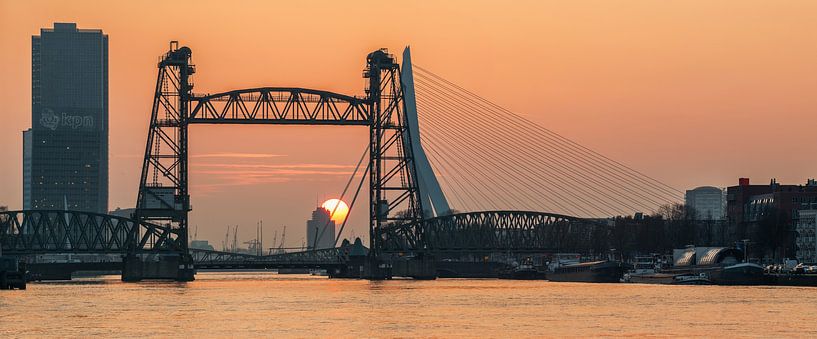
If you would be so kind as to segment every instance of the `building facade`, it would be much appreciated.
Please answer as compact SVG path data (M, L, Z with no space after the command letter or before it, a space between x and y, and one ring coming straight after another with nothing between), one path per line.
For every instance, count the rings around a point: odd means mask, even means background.
M794 256L793 249L796 249L796 224L800 218L800 210L817 209L817 181L809 179L805 185L783 185L772 179L770 183L765 185L751 185L748 179L741 178L738 186L731 186L727 188L727 219L730 226L730 237L734 240L748 239L753 242L761 243L769 241L768 234L761 234L762 223L771 221L779 225L777 232L785 232L777 235L786 239L786 244L777 254L780 258Z
M105 213L108 209L108 37L99 29L78 29L74 23L55 23L53 28L42 28L39 36L32 36L32 128L24 133L24 206L30 209L65 209Z
M306 222L307 232L306 231L307 236L306 241L308 250L319 249L333 248L335 244L335 222L330 219L330 211L322 207L317 207L312 213L312 218Z
M796 237L797 255L798 262L817 264L817 209L799 210L799 217L797 221L796 227L797 239Z
M31 172L32 150L32 141L31 137L32 135L30 128L23 132L23 205L23 209L27 210L31 209Z
M725 218L726 196L723 190L719 188L710 186L703 186L691 190L687 190L685 194L685 204L695 210L697 215L696 219L703 220L722 220Z

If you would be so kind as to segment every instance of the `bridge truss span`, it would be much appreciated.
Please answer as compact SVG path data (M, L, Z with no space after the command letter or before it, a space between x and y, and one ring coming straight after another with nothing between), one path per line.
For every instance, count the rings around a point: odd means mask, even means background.
M27 211L10 211L0 212L0 246L4 254L19 255L77 253L104 254L114 254L154 252L176 252L180 250L172 239L176 237L177 230L150 223L140 222L127 218L87 212L56 210L31 210Z
M301 88L279 87L258 88L237 90L215 94L194 95L190 98L193 103L188 123L282 124L342 125L371 125L371 120L366 99L325 91Z
M522 211L481 211L449 215L423 220L421 226L426 251L437 254L456 253L498 253L507 251L532 253L568 251L572 252L585 250L589 252L595 249L592 239L601 232L608 232L608 226L594 220L544 212ZM411 233L412 228L396 227L390 233L396 235L395 240L386 242L399 248L398 241L405 241Z
M190 249L195 267L198 269L229 268L262 268L266 269L275 268L301 268L305 267L324 268L332 267L342 265L348 261L348 248L344 248L339 247L325 249L295 252L260 256L249 254L197 249Z

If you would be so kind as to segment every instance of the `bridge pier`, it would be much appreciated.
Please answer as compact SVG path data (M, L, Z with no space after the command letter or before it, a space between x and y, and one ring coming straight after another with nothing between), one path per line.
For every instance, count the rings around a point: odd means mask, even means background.
M359 277L368 280L382 280L391 279L391 268L390 264L374 256L370 255L371 256L367 256L362 268L362 275Z
M360 278L371 280L381 280L390 279L393 277L403 277L421 280L433 280L437 278L436 262L434 256L421 254L413 257L391 257L387 259L383 259L372 256L367 257L362 267L362 274Z
M152 280L160 280L193 281L195 278L195 271L193 267L192 257L188 256L181 256L176 254L162 255L152 255L145 257L133 254L128 254L123 257L122 265L122 281L127 282L137 282L145 279Z
M408 277L419 280L433 280L437 278L436 262L434 257L430 255L424 255L421 253L414 257L406 258L396 258L391 261L391 273L393 276Z

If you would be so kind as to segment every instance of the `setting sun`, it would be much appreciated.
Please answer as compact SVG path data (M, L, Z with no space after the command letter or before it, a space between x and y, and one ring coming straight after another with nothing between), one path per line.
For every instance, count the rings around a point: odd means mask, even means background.
M338 225L342 223L348 214L349 209L346 203L338 199L330 199L326 201L320 206L326 209L331 213L332 213L331 218Z

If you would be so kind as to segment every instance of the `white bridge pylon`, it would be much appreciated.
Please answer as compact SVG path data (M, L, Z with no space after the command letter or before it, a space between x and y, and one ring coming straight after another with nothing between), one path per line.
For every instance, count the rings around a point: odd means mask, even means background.
M406 116L409 133L404 134L404 138L410 138L403 142L412 148L414 159L415 169L417 173L420 196L421 201L424 208L423 213L423 218L431 218L450 214L450 207L423 149L420 139L420 132L416 104L416 99L410 50L408 45L403 52L401 71L401 82L404 98L404 113Z

